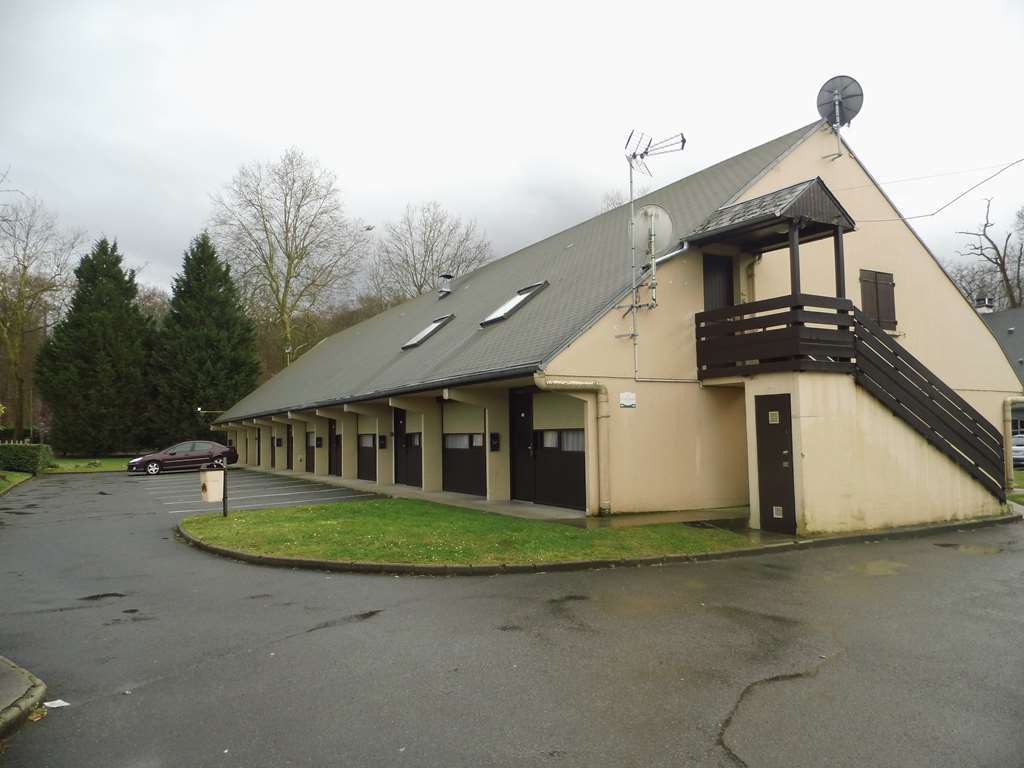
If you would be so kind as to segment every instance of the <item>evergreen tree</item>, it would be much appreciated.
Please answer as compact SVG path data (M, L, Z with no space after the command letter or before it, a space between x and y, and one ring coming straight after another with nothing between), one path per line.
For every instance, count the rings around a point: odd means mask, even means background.
M253 324L244 312L238 290L230 274L230 267L219 258L209 236L205 232L194 239L185 254L182 272L174 279L170 309L159 334L152 378L156 387L161 433L167 442L193 437L210 439L210 416L196 412L198 407L211 411L227 409L256 386L259 370Z
M82 259L75 271L77 283L68 312L42 347L37 358L35 379L41 393L52 409L51 441L59 451L84 455L99 455L136 447L143 432L146 394L144 379L147 340L151 329L150 323L140 312L136 302L137 291L134 270L124 270L117 246L104 238L97 242L90 253Z

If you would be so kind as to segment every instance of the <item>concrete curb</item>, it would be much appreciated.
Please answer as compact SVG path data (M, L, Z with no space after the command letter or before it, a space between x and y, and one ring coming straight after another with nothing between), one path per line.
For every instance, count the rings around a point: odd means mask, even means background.
M912 538L1018 522L1023 518L1021 512L999 516L935 525L913 526L885 531L796 540L756 547L688 555L683 554L633 558L550 562L546 563L517 563L490 565L421 564L320 560L255 554L207 543L189 534L178 523L176 534L188 544L211 553L248 563L269 566L345 572L400 575L468 576L589 570L620 567L648 566L721 560L862 542Z
M4 704L0 710L0 739L5 738L15 731L24 721L35 707L39 706L45 696L46 690L46 685L31 673L4 657L0 656L0 666L10 667L14 674L23 678L25 685L25 691L16 699L8 704Z
M10 486L4 489L0 490L0 497L1 497L17 488L22 486L30 482L38 476L34 474L27 478L26 478L20 482Z

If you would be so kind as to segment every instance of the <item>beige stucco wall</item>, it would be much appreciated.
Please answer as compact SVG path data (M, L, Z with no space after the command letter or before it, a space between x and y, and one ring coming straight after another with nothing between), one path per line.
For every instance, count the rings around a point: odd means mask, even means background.
M751 526L759 527L758 488L754 399L755 395L790 393L793 421L794 478L798 531L805 534L867 530L1000 514L1002 504L966 473L854 382L853 377L819 373L759 375L748 381L746 399L750 467Z
M702 255L693 249L662 264L658 270L658 308L638 313L637 374L634 378L634 349L631 339L623 337L631 328L621 309L613 309L544 367L548 376L594 381L607 387L609 398L609 475L611 513L713 508L747 504L746 430L742 388L702 387L696 380L696 343L694 313L703 307ZM619 401L621 392L636 393L637 408L620 408ZM597 452L589 444L597 437L588 433L588 459ZM588 489L597 484L588 477Z
M485 425L484 408L461 402L447 401L443 403L443 430L444 434L461 433L481 433L485 431Z
M968 304L904 221L875 222L870 220L895 218L898 214L873 183L863 167L846 150L837 161L824 157L835 152L835 136L829 129L816 132L749 189L739 200L749 199L819 175L857 223L857 230L844 236L847 296L861 307L859 273L862 268L894 273L898 341L1001 430L1001 407L1005 396L1022 394L1020 383L997 342L972 307ZM801 246L801 283L803 292L835 296L834 257L831 239ZM784 252L766 253L754 271L753 300L789 294L788 255Z
M584 412L585 406L583 401L569 395L540 392L533 396L533 429L538 430L567 429L576 429L584 427Z
M423 423L422 414L406 410L406 433L423 432Z
M376 433L377 431L377 418L373 416L368 416L360 413L357 418L357 428L359 434Z

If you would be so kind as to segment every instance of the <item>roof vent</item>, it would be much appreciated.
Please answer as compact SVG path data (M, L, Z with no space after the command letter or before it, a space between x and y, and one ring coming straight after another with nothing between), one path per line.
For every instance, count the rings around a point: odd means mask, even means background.
M451 293L451 281L453 276L450 274L440 274L439 276L440 283L438 289L439 298L442 299Z

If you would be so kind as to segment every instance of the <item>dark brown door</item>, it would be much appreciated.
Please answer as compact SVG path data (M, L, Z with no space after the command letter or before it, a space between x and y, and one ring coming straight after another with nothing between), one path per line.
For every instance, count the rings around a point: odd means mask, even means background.
M755 409L760 517L762 529L783 533L792 534L796 532L796 525L790 394L755 396Z
M483 433L452 433L443 435L443 449L442 484L443 490L482 496L486 496L486 456Z
M269 447L270 453L270 468L276 468L276 459L278 439L274 434L274 430L271 428L270 435L270 443Z
M376 449L375 444L376 436L372 433L358 435L357 464L357 475L358 479L372 481L376 481Z
M340 436L337 432L337 424L335 419L328 419L328 472L332 475L340 476L341 472L341 453Z
M422 466L421 433L407 431L407 413L404 409L396 408L394 412L394 447L395 483L416 486L422 486Z
M291 424L288 424L286 430L286 468L290 470L294 469L294 443L293 428Z
M535 503L578 509L586 509L585 452L584 429L565 429L561 430L539 430L534 433L535 458L534 469Z
M533 420L533 391L511 391L509 395L511 485L511 498L531 502L535 500L534 439Z
M305 467L306 471L311 473L315 471L315 443L316 437L314 432L307 431L305 434Z
M262 464L261 459L261 441L260 439L262 430L256 430L256 456L257 460L256 463L258 467Z
M704 310L710 310L734 306L733 264L730 256L703 254Z

